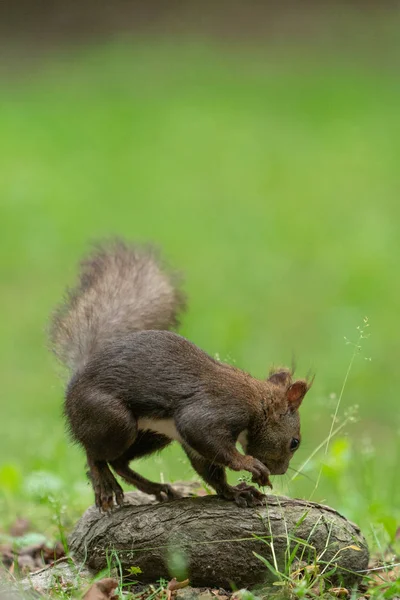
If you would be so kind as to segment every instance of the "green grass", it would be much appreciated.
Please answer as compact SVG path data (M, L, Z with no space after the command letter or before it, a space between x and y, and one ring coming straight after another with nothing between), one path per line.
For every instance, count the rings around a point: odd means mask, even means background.
M312 59L289 48L284 58L273 48L239 50L198 43L140 41L105 45L60 56L0 84L0 191L1 339L0 521L5 527L17 513L30 516L42 529L55 530L48 517L55 512L47 494L66 505L61 517L67 529L93 498L85 477L83 453L68 442L61 417L63 382L46 347L45 327L51 311L75 276L77 262L91 240L114 234L160 243L171 262L186 272L186 287L191 303L181 331L202 348L262 377L272 365L290 363L294 353L299 375L316 372L315 383L302 408L303 444L292 464L298 468L327 434L353 350L343 339L358 340L357 328L368 315L370 335L355 359L339 409L341 422L352 406L359 405L357 423L345 427L326 455L324 449L307 465L306 478L275 478L276 490L327 502L361 524L371 541L392 537L400 519L400 492L398 482L400 412L398 407L400 199L400 84L396 70L351 66L345 57ZM193 477L191 468L177 447L142 463L140 472L156 479L174 480Z

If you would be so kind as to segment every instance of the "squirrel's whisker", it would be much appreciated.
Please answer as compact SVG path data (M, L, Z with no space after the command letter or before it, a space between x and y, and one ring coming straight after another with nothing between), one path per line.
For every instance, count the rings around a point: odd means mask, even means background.
M303 472L296 469L290 466L287 468L297 473L297 474L306 478L312 482L314 485L316 482L316 480L312 478Z

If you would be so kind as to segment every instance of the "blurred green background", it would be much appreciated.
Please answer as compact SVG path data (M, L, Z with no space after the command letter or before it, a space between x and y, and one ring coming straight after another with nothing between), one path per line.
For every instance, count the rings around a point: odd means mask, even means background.
M344 39L326 21L321 35L262 37L240 39L201 34L157 35L153 32L101 38L60 47L49 46L27 60L27 46L0 74L1 339L0 525L4 527L18 514L29 516L46 528L55 504L64 503L63 516L68 527L93 498L86 480L83 453L68 442L62 419L63 378L45 343L49 315L75 277L77 262L93 240L117 234L133 240L153 241L162 246L170 261L184 272L190 306L180 331L208 352L263 377L272 365L289 364L295 356L299 377L315 371L315 383L302 408L303 444L292 464L298 469L328 434L349 364L354 359L338 412L337 425L345 425L326 451L324 446L305 467L305 477L275 477L275 490L328 503L363 525L367 534L392 536L399 521L400 412L398 407L400 202L400 82L398 74L397 12L386 12L377 19L348 13ZM139 471L158 480L188 479L194 475L179 448L173 448L143 462ZM360 325L366 332L359 353L344 338L358 344ZM379 36L367 35L378 24ZM355 424L349 418L359 405Z

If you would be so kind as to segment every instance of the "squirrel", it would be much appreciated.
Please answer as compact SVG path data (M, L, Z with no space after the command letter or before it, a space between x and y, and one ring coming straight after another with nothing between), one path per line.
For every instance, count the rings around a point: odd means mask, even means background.
M90 255L82 261L78 286L67 292L66 299L53 314L50 331L50 341L55 354L69 368L71 376L66 388L64 412L71 437L85 449L96 504L104 513L123 503L123 491L111 470L128 483L162 501L181 497L169 484L151 482L130 468L131 461L163 449L175 439L180 443L194 469L208 485L224 498L244 507L262 504L266 498L260 490L246 483L233 486L227 482L225 469L250 472L254 484L272 487L269 475L286 473L290 460L300 444L300 422L298 409L312 382L302 379L292 381L293 371L285 367L271 372L266 380L259 380L242 370L213 358L188 340L171 330L177 329L179 314L185 309L186 299L180 288L179 276L167 268L152 246L134 245L118 239L98 244ZM238 441L244 453L237 449Z

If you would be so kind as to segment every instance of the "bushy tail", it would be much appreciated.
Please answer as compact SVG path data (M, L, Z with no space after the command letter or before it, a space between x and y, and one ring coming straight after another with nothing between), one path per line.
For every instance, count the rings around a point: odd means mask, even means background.
M67 292L65 300L56 311L52 318L50 338L53 349L58 358L72 370L76 370L86 362L90 356L108 342L130 332L149 329L169 329L177 326L179 312L185 308L185 297L177 286L179 277L165 269L154 248L130 245L118 240L96 246L92 254L82 261L79 282L75 288Z

